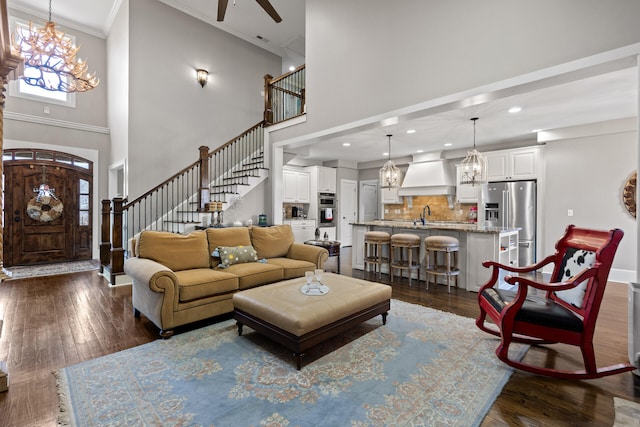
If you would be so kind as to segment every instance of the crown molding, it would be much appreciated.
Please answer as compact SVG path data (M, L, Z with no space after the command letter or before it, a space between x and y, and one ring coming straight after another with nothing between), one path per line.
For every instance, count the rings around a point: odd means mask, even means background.
M110 134L110 129L106 127L97 126L74 122L31 115L8 111L4 111L4 119L24 122L49 126L59 127L88 132L103 134Z

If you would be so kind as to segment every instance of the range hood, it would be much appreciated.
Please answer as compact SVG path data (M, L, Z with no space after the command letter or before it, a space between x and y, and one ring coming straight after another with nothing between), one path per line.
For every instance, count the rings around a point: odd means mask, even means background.
M420 162L413 162L409 164L406 174L398 193L401 196L423 196L446 195L454 195L456 191L455 178L455 174L453 168L447 161L441 159L437 160Z

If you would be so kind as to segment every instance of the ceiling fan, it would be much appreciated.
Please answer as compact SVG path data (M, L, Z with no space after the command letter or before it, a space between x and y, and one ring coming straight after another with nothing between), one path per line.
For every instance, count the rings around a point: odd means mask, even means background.
M270 2L269 0L255 0L269 15L276 23L282 22L282 19ZM218 0L217 21L221 23L224 19L228 3L228 0Z

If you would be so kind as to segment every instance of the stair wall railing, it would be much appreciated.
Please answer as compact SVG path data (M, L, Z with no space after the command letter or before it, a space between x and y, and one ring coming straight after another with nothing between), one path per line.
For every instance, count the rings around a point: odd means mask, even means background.
M272 75L265 75L265 103L264 120L269 125L281 122L301 115L305 113L305 105L306 101L305 94L306 83L305 76L305 64L294 70L274 79Z
M215 201L229 204L229 195L236 194L238 185L247 185L248 176L255 174L257 169L264 169L264 121L261 122L209 153L209 147L203 146L199 147L199 159L142 195L131 201L121 198L102 201L102 215L100 253L101 271L110 270L110 282L114 283L117 275L123 274L124 261L130 241L143 230L160 230L180 233L187 224L195 225L201 223L201 215L209 210L209 203Z

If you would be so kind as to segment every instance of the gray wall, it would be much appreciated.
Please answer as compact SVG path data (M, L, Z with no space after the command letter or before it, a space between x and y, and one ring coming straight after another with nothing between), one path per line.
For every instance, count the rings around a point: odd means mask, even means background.
M482 1L470 0L443 1L429 0L403 0L391 2L386 0L306 0L307 120L305 124L278 132L273 140L281 141L439 98L638 42L640 34L637 18L640 14L640 2L633 0L606 2L599 0L515 0L511 1L491 0Z
M129 122L128 141L129 195L132 199L198 159L198 146L205 145L213 149L243 132L262 119L264 101L261 93L265 74L279 75L282 61L279 57L155 0L137 0L129 2ZM195 71L198 67L209 70L209 82L203 89L196 80Z
M554 245L568 224L604 229L621 228L625 233L614 261L613 269L636 271L637 235L636 220L628 214L622 202L622 190L627 179L637 168L637 132L626 132L570 138L548 142L544 151L546 174L545 172L543 223L543 253L548 254L552 253ZM573 209L574 217L567 217L567 209ZM625 277L626 281L634 281L635 277Z
M108 64L108 72L107 76L110 83L110 89L108 93L108 118L111 131L111 143L110 164L117 162L123 162L127 157L129 118L129 104L128 100L129 86L129 0L123 0L113 23L107 39L107 53L110 60ZM114 189L110 189L111 194L115 194Z

